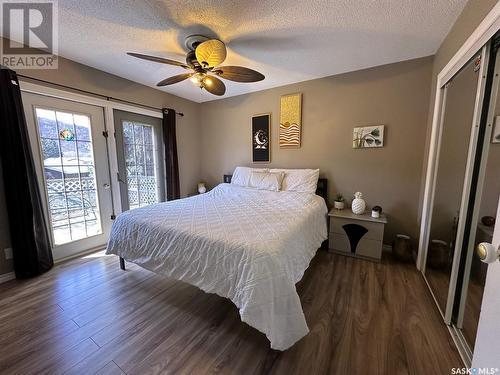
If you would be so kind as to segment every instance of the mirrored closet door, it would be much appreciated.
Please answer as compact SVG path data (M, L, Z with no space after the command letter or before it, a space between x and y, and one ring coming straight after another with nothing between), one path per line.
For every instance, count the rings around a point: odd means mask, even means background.
M452 268L461 208L469 147L476 106L476 95L480 80L478 65L480 65L481 56L477 55L454 77L446 85L444 89L443 112L438 160L433 203L428 250L425 271L426 279L433 293L442 314L446 315L451 282Z
M482 242L492 242L495 215L498 207L500 191L500 109L498 85L500 68L497 38L493 38L454 76L441 89L441 104L436 153L431 162L434 169L431 193L427 198L430 203L429 218L424 222L426 237L423 243L424 262L421 269L438 307L442 314L445 323L449 325L459 352L466 363L470 365L475 343L488 265L481 262L475 252L476 246Z
M498 93L500 65L500 54L494 48L491 59L491 78L485 92L485 105L488 109L487 117L481 123L479 131L478 144L474 161L471 193L469 199L469 210L466 218L467 226L460 262L459 275L463 275L460 283L457 287L456 300L452 323L460 330L460 336L464 341L468 350L472 353L474 349L488 265L481 262L475 250L480 242L492 243L494 227L500 192L500 106Z

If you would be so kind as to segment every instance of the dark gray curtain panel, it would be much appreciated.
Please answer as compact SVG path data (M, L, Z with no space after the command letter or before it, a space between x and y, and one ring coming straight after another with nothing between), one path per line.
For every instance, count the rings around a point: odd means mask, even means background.
M11 245L13 250L15 274L17 278L27 278L36 276L50 269L53 265L53 260L48 231L42 205L42 196L39 189L33 158L30 145L18 79L16 73L8 69L0 68L0 156L2 167L11 240Z
M176 137L176 113L174 109L163 108L163 119L162 124L165 152L166 182L166 195L167 201L180 198L180 191L179 172Z

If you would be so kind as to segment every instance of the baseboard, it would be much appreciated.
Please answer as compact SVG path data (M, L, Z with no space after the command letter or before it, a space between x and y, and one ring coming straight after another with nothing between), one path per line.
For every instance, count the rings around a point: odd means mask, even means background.
M0 284L11 280L15 279L15 273L13 272L8 272L10 273L1 274L0 277Z
M106 249L106 245L99 245L99 246L89 249L61 258L57 259L54 260L54 264L58 264L66 261L85 256L86 255L96 252L101 251Z

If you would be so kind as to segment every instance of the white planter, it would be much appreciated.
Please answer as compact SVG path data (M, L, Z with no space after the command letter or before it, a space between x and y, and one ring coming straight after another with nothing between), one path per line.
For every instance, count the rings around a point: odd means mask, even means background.
M345 202L343 201L339 202L341 201L334 201L334 208L338 210L343 210L345 207Z
M363 214L364 213L366 208L366 204L362 197L363 196L361 192L357 192L354 194L355 198L352 202L352 212L357 215Z

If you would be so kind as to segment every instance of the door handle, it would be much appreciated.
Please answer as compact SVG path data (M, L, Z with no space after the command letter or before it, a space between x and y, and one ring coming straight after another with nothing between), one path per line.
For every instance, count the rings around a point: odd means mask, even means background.
M109 189L110 188L110 184L106 183L103 184L104 189Z
M481 242L483 243L479 243L476 247L476 253L480 260L485 263L492 263L496 260L500 260L500 245L499 248L495 248L492 244L485 242Z
M117 178L118 182L122 183L126 183L127 182L122 179L121 178L119 173L117 173Z

